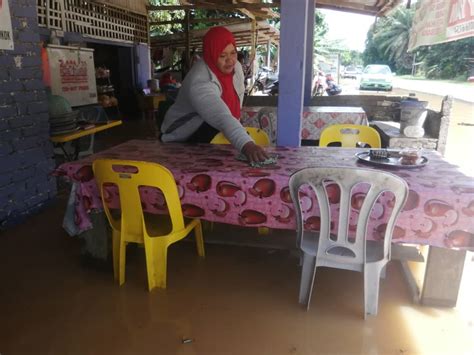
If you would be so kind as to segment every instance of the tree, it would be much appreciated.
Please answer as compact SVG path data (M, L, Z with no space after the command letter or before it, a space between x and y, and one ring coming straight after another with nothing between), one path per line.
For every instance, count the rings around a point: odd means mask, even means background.
M466 38L461 40L429 46L426 46L419 48L417 57L423 62L423 70L426 77L434 79L457 79L466 80L469 72L468 58L474 58L474 53L473 38Z
M151 22L158 21L169 21L183 19L185 14L184 10L176 10L174 11L151 11L149 14ZM150 37L154 37L178 32L183 30L183 26L180 24L167 24L165 25L154 25L150 26ZM150 5L177 5L177 0L150 0Z
M371 27L367 36L366 45L366 49L363 56L365 64L387 64L397 71L404 73L410 72L413 59L413 54L407 52L410 32L414 14L414 10L400 6L388 16L380 19Z

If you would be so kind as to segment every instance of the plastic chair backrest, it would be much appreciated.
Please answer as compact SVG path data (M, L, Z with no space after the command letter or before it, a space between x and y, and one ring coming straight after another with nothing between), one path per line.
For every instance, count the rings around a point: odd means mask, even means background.
M408 195L408 186L403 179L390 173L374 170L355 168L345 168L323 167L321 168L308 168L300 170L292 175L289 182L290 192L297 214L297 242L300 249L304 241L305 235L303 217L300 202L299 188L303 185L309 185L315 191L320 213L320 220L319 243L316 262L318 266L327 266L362 271L366 262L365 248L367 228L370 213L380 194L385 191L391 191L396 198L388 220L384 238L383 258L389 260L392 232L397 217L405 203ZM353 187L359 184L369 184L370 188L367 193L360 208L356 225L355 240L349 240L349 220L352 209L351 204ZM330 199L328 195L327 185L333 182L337 184L340 190L339 207L339 223L337 229L336 238L331 238L330 230L331 226Z
M258 145L262 146L266 146L270 145L270 140L266 132L261 129L253 127L243 127L245 128L247 132L255 142ZM230 143L221 131L211 140L210 144L215 144L231 144Z
M381 141L379 133L373 128L368 126L363 125L341 124L337 125L331 125L325 128L321 133L319 142L319 146L326 147L331 143L338 142L336 143L341 143L341 146L347 148L351 147L352 148L357 147L359 142L369 144L373 148L381 148Z
M184 229L184 220L177 187L174 177L168 169L156 163L122 160L106 159L101 159L93 161L93 169L96 181L99 187L103 202L105 200L104 193L104 184L117 184L119 192L121 211L121 220L114 219L106 203L104 202L104 209L108 219L113 229L137 237L137 242L143 240L144 228L145 224L142 206L139 191L139 187L146 186L154 187L160 189L164 196L172 223L172 230L170 234L180 229Z

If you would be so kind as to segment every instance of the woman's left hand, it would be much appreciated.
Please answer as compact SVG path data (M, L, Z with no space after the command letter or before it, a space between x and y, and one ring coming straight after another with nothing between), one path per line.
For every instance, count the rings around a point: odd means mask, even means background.
M242 153L246 156L249 162L261 162L267 159L269 159L269 156L262 147L257 145L253 142L249 142L244 145L242 149Z

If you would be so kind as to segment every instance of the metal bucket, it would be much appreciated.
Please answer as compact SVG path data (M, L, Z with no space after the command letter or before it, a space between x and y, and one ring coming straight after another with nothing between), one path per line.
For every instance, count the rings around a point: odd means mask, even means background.
M408 136L412 136L415 131L417 137L424 135L423 125L425 121L427 115L427 111L428 101L420 101L412 99L408 99L406 100L402 100L400 104L401 111L400 116L400 132ZM416 127L417 129L412 129L406 130L407 127Z

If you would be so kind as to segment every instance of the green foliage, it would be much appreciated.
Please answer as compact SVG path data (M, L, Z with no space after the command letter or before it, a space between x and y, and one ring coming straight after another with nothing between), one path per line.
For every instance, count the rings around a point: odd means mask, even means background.
M199 19L206 18L226 18L245 19L245 16L239 13L235 12L224 12L216 10L194 9L191 13L192 18ZM192 24L192 29L205 29L216 24L202 23Z
M150 11L149 14L151 22L160 21L168 21L184 19L185 13L183 10L177 10L175 11ZM150 26L150 37L160 36L174 33L179 32L183 30L183 26L180 24L168 24L155 26L157 25ZM150 5L156 5L154 6L165 5L179 5L179 0L150 0Z
M410 32L414 14L414 9L408 9L403 6L400 6L388 16L380 19L375 24L371 26L367 35L366 46L363 56L364 64L387 64L394 70L401 74L408 73L411 71L411 67L413 60L413 54L407 52Z
M433 79L452 79L461 77L465 80L468 76L469 68L467 58L474 58L474 53L473 38L466 38L457 41L422 47L418 51L418 57L423 63L423 69L426 77Z
M399 74L406 74L411 72L414 57L416 54L416 62L422 62L421 71L427 78L438 79L452 79L462 77L467 78L469 69L466 58L474 58L474 53L473 38L468 38L447 43L421 47L411 54L407 52L408 43L414 14L414 9L407 9L403 6L400 6L387 17L379 19L377 23L371 27L367 35L366 44L366 48L363 54L364 64L386 64Z

